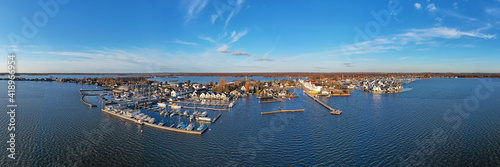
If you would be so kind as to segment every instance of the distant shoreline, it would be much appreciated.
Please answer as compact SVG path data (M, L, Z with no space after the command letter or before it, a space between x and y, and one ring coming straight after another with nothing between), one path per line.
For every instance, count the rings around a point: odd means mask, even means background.
M130 75L153 76L159 77L174 76L187 76L226 77L252 77L256 76L267 77L267 78L272 77L322 77L353 78L372 76L379 77L377 76L386 77L403 76L410 75L417 76L421 79L438 78L455 78L455 77L467 79L482 78L500 78L500 73L387 73L365 72L332 72L328 73L322 72L258 72L236 73L189 73L177 72L173 73L163 72L158 73L17 73L17 75L99 75L103 76L110 75L116 76L117 75ZM7 75L10 73L3 72L5 73L0 73L0 75Z

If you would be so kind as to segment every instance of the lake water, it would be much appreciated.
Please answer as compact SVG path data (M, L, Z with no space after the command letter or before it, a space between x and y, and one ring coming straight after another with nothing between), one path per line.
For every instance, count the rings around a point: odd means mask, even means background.
M8 115L4 112L0 118L1 150L2 150L0 166L202 166L225 166L229 165L246 166L379 166L388 166L413 164L430 166L500 166L500 82L499 78L492 80L496 86L482 84L488 79L429 79L416 81L409 84L414 89L406 93L375 95L359 91L352 91L350 97L320 97L321 100L333 107L343 111L342 115L330 115L329 111L302 93L301 89L294 90L300 97L281 102L260 104L255 96L239 99L231 111L208 111L211 116L222 113L218 121L209 125L209 129L202 136L179 133L138 125L132 122L101 112L99 108L89 108L80 101L79 89L95 89L95 86L70 83L44 82L16 82L17 91L16 138L16 160L10 160L6 154L7 129ZM306 109L302 112L263 115L259 112L274 111L279 107L286 109ZM0 97L0 111L7 111L7 94ZM7 81L0 81L0 92L7 92ZM464 106L470 109L456 112L453 106ZM98 103L96 97L89 97L89 102Z

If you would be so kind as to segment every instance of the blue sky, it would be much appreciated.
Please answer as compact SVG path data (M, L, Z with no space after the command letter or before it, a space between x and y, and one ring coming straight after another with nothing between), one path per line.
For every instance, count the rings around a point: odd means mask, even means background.
M3 0L0 6L0 50L2 56L14 51L18 56L18 72L500 72L500 0L484 0L480 1L462 0L449 1L425 0L336 1L332 0L315 1L283 0L264 1L256 0L209 0L163 1L115 0L103 1L49 0L34 1L22 0L11 1ZM0 68L6 69L5 63L1 63Z

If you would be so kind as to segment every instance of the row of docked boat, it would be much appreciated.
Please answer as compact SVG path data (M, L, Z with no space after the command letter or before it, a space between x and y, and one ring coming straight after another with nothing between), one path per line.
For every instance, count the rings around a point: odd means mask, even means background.
M181 122L175 127L178 129L186 130L188 131L192 131L195 127L196 126L192 123L186 124L182 122ZM196 130L196 131L200 131L204 130L207 126L203 124L199 126Z
M169 116L169 117L173 117L176 115L189 117L190 121L195 121L193 120L200 121L206 121L210 122L212 120L208 115L206 111L202 112L195 111L191 114L188 109L183 112L179 111L169 111L165 110L165 111L160 112L160 115Z
M134 119L138 120L139 123L143 122L147 122L153 124L155 123L155 118L149 117L151 116L146 115L143 113L138 113L134 115L133 118L136 118Z

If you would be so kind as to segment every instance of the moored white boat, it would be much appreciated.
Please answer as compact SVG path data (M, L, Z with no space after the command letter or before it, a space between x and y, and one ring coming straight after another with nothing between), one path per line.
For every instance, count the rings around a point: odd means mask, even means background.
M177 109L176 110L183 108L181 106L176 104L172 104L171 108L173 109Z
M166 103L157 103L158 107L166 108L167 107Z

